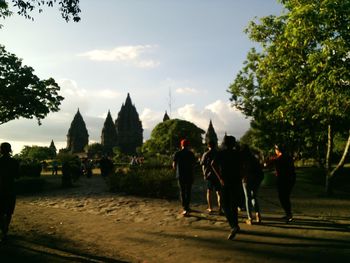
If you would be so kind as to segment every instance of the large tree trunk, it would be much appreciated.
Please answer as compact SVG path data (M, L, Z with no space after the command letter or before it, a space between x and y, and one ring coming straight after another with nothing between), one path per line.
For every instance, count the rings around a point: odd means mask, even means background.
M343 154L340 160L334 169L331 169L331 162L329 158L328 163L328 165L326 161L326 167L327 171L326 176L326 193L329 194L327 195L332 194L332 182L335 176L337 171L344 166L345 160L349 150L350 144L350 129L348 137L347 142L344 149ZM330 136L331 130L330 132L330 127L329 125L328 136L328 143L330 143ZM328 148L327 150L327 158L328 156ZM333 139L331 143L333 144Z

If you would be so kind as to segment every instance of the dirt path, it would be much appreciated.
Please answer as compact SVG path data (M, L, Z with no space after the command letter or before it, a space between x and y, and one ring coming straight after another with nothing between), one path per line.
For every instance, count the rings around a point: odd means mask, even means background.
M295 221L287 224L280 220L282 213L275 195L274 189L261 188L261 206L263 210L263 224L248 226L241 223L241 231L233 242L226 240L229 229L224 216L205 214L205 204L199 200L193 205L194 212L187 218L180 216L179 202L112 194L107 191L105 182L97 176L90 179L83 178L78 182L78 186L67 190L52 190L38 195L27 197L19 197L12 225L9 243L0 245L0 262L20 262L16 260L25 258L27 262L240 262L343 262L350 258L350 217L349 213L350 199L334 199L318 198L298 190L293 199L295 215ZM241 212L240 216L242 222L245 214Z

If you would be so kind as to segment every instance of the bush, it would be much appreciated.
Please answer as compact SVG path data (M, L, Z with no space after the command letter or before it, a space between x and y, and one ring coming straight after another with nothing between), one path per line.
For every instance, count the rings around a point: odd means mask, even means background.
M62 164L62 186L64 187L68 187L72 186L72 181L76 181L81 175L81 162L78 156L73 155L68 153L59 153L57 157L57 158Z
M20 165L19 169L20 177L36 177L36 178L40 177L42 169L41 163L39 163L39 162L27 159L23 159L25 160L20 160Z
M154 168L154 166L149 166L145 165L143 166L138 166L127 168L119 168L114 175L109 178L109 187L112 192L121 192L134 195L150 197L171 199L177 197L178 191L176 181L173 170L169 166L165 166Z
M42 178L32 177L22 177L24 178L19 178L19 179L15 181L15 185L16 193L19 194L28 194L40 192L44 190L44 186L46 181Z

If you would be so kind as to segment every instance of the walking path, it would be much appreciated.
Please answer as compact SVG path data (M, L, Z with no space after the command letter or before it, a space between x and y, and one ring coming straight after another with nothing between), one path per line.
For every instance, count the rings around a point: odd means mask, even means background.
M240 223L241 231L233 241L226 240L229 230L225 217L218 215L210 215L205 212L206 206L204 200L195 200L190 217L181 217L179 202L108 193L106 185L101 177L95 175L92 179L81 178L76 187L68 189L55 189L33 196L20 196L18 200L10 232L10 240L5 244L0 245L0 262L16 262L25 258L27 262L240 262L344 262L350 259L350 198L338 199L320 198L297 188L293 197L295 221L288 224L279 219L282 215L276 196L275 189L266 187L260 189L263 224L250 226ZM199 185L196 189L204 195L203 186ZM245 214L240 212L240 222L244 221Z

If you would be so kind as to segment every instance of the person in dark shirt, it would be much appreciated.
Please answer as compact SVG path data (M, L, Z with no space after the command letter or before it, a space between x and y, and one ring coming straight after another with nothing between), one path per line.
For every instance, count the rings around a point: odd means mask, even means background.
M277 185L278 195L281 205L284 210L286 215L282 218L287 222L291 222L293 219L290 196L296 180L295 168L293 159L286 151L284 146L280 145L275 145L275 156L269 162L274 164L277 178Z
M173 160L173 164L172 165L174 170L176 170L176 176L178 179L180 190L180 194L183 210L182 214L188 217L190 210L191 192L194 179L194 168L196 161L195 157L193 153L189 148L189 140L183 139L180 144L181 144L181 150L175 153Z
M11 146L8 142L1 143L0 150L1 154L0 161L0 226L2 233L1 239L6 241L9 227L15 207L16 199L15 189L14 184L14 179L19 176L19 164L16 160L11 157Z
M223 149L219 151L212 163L213 168L221 184L222 188L222 195L223 209L226 217L231 228L231 231L228 237L228 239L232 240L240 229L238 223L238 205L240 198L241 178L240 171L239 154L236 148L235 149L236 143L235 137L231 136L225 136L223 143Z
M106 155L105 155L100 159L99 163L101 174L102 177L105 178L112 174L114 169L114 165L112 160Z
M206 180L207 188L207 195L206 193L208 207L207 210L210 213L212 213L212 194L216 192L217 201L219 209L219 214L222 214L221 201L221 185L217 177L212 168L211 164L215 157L217 153L217 146L215 142L209 141L208 145L208 149L203 155L200 163L202 167L202 171L204 176L204 180Z

